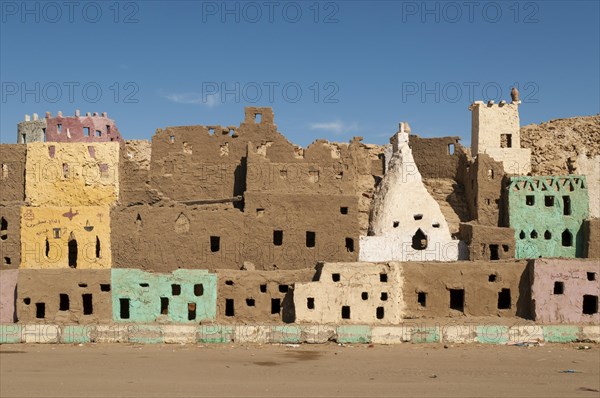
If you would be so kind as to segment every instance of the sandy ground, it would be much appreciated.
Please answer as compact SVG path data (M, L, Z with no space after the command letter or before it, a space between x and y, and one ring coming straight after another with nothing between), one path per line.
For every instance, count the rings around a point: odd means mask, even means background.
M415 396L440 397L453 396L600 397L600 345L586 344L592 349L580 350L581 344L546 345L533 347L463 345L407 344L392 346L339 346L334 344L293 347L282 345L251 346L213 345L4 345L0 346L0 396L79 397L123 396L129 397L238 396L342 396L346 397L383 396ZM571 368L578 373L559 373Z

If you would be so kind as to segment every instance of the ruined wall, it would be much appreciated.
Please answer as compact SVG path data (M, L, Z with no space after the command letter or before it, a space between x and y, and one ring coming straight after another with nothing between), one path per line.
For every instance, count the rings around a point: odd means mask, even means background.
M95 269L110 268L112 263L112 256L110 234L109 210L108 206L52 207L21 207L21 261L20 268L25 269L42 268L64 268Z
M600 154L592 158L588 158L585 154L579 154L577 158L576 167L573 174L585 176L588 185L589 207L589 216L592 218L600 218Z
M468 245L468 260L475 261L483 261L510 260L515 258L515 231L511 228L506 228L492 227L469 223L460 223L460 239Z
M19 202L23 201L25 197L25 165L27 149L27 145L3 144L0 147L0 203L10 202L14 201Z
M17 318L16 315L16 306L17 290L16 290L18 274L18 270L0 270L0 324L11 323L16 322Z
M459 254L458 241L451 238L448 225L437 203L425 188L419 171L415 165L411 150L408 146L408 135L404 130L404 125L401 125L401 130L392 140L394 151L388 170L378 188L372 208L369 236L360 237L359 261L366 261L433 261L452 261L458 259Z
M600 316L598 312L598 297L600 293L600 264L597 260L535 259L531 270L533 310L536 322L561 324L568 323L580 323L599 324Z
M151 157L151 145L150 141L142 140L128 140L121 148L119 163L119 202L124 205L129 205L147 203L153 203L161 199L156 193L151 190L149 184L150 178L149 174Z
M29 115L25 115L24 121L18 123L17 130L17 144L24 144L34 142L44 142L46 139L46 128L47 126L45 118L39 119L37 114L35 112L33 115L33 120Z
M282 145L291 145L278 131L273 119L273 111L269 108L257 108L247 107L245 111L245 120L239 127L231 126L193 126L169 127L163 130L158 129L152 139L152 159L150 167L150 186L171 199L178 201L231 198L242 194L245 189L246 163L242 159L246 157L248 141L258 144L270 142Z
M107 117L107 113L103 112L100 116L96 111L92 114L88 112L85 116L81 116L79 110L76 110L75 116L64 116L59 111L56 117L52 117L48 111L46 114L46 123L45 142L82 142L86 143L113 142L123 143L124 141L114 121Z
M409 147L411 148L416 165L423 178L447 178L456 180L460 154L464 150L462 146L459 142L460 138L456 136L449 137L422 138L417 135L410 135L409 140Z
M10 269L19 267L21 260L21 256L20 252L21 248L20 219L20 206L5 206L0 203L0 267L3 269Z
M474 157L481 153L487 153L495 160L503 163L503 167L506 173L516 175L527 175L531 170L531 149L521 148L520 139L520 126L518 108L518 103L513 102L509 104L503 101L497 104L490 100L486 105L483 101L475 101L469 108L472 113L472 131L471 135L472 155Z
M504 172L502 162L498 162L486 154L481 153L472 161L467 160L464 169L464 175L462 178L464 184L468 207L472 220L476 220L480 225L495 226L500 226L503 212L504 213L506 206L503 202L502 192Z
M397 324L401 321L403 313L403 292L402 288L403 276L398 266L385 263L325 263L318 266L317 276L314 282L302 283L296 283L294 290L294 301L296 305L296 323L347 324Z
M215 319L216 315L217 283L217 276L204 270L179 269L170 274L155 274L136 269L112 269L112 298L113 320L119 322L150 322L197 323L201 321Z
M222 322L243 323L268 323L295 322L294 286L299 283L311 281L315 272L312 268L299 270L287 271L217 270L218 280L218 296L217 307L218 321Z
M112 319L110 270L85 270L59 269L49 270L37 269L33 270L19 270L18 284L17 311L19 322L24 323L42 322L47 323L63 323L67 324L78 323L95 323L108 322Z
M514 177L509 180L508 192L509 226L515 230L516 249L515 258L564 257L583 257L584 243L583 221L588 218L588 198L585 177L571 176L555 176L553 177Z
M26 198L33 206L88 206L113 204L117 199L119 191L119 175L118 171L119 149L119 144L107 142L90 144L82 143L32 143L27 145L27 177L25 185Z
M439 263L402 263L403 294L406 318L451 317L473 316L530 317L529 275L526 261L481 261L477 262L458 262L449 264Z
M127 207L119 206L111 210L111 225L113 252L113 268L136 268L156 272L170 272L181 268L213 270L219 268L229 268L238 269L244 260L260 262L264 255L261 248L245 247L244 214L229 204L217 204L201 206L189 206L173 203L167 207L143 205Z
M600 258L600 220L596 219L589 220L585 220L583 224L584 235L585 239L583 257L590 258Z

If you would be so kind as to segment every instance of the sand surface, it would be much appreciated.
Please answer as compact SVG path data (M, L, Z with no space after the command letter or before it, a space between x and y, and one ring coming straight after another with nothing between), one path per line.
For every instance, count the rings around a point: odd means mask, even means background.
M297 347L282 345L103 345L0 345L0 397L30 396L47 397L93 397L116 396L122 397L255 396L293 397L302 396L336 396L353 397L376 396L423 396L432 397L461 396L494 397L502 396L551 397L600 397L600 344L551 344L535 347L465 345L409 344L390 346L342 346L333 343L324 345L304 345ZM571 368L579 373L559 373ZM586 351L577 348L584 345L592 347Z

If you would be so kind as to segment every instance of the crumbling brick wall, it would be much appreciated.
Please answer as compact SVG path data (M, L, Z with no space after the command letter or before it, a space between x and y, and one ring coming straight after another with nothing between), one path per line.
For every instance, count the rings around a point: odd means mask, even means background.
M0 203L13 202L13 201L20 202L24 201L25 197L25 171L27 146L20 144L2 144L0 147Z
M3 269L14 269L19 267L21 262L21 239L20 216L20 206L17 205L7 206L0 204L0 267Z
M37 269L25 270L19 270L18 283L17 312L20 323L78 323L82 324L104 322L111 322L112 316L111 276L110 270Z
M315 273L313 268L299 270L287 271L217 270L218 280L218 297L217 306L218 320L222 322L241 323L279 323L284 322L289 323L295 321L295 311L294 288L295 284L310 281Z

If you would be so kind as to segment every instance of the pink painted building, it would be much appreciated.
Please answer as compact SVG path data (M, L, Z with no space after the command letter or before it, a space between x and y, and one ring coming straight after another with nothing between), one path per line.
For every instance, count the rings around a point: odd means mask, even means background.
M61 111L56 117L52 117L48 111L46 115L45 142L107 142L116 141L123 143L124 141L114 121L107 117L106 111L100 115L96 112L92 114L88 112L85 116L81 116L78 109L74 116L63 116Z
M600 294L600 260L568 259L536 259L531 269L532 285L531 289L534 318L536 322L548 324L562 324L566 323L579 324L600 324L600 314L598 310L598 298Z

